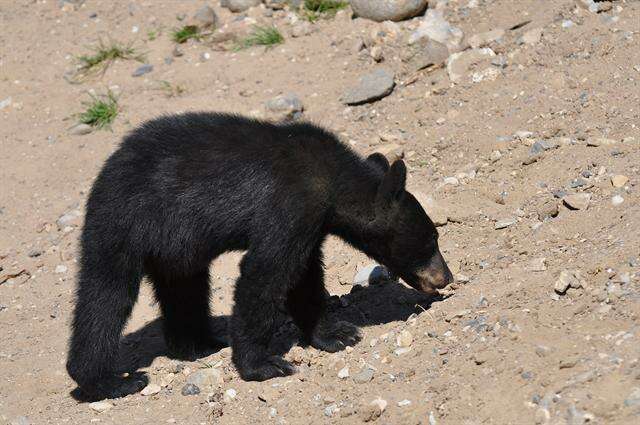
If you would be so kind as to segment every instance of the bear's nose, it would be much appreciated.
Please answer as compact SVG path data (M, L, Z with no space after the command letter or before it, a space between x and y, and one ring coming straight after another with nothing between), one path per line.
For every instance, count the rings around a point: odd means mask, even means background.
M453 276L444 259L439 251L437 251L432 258L428 266L420 270L417 274L420 280L422 290L426 292L433 292L434 288L440 289L445 287L453 281Z

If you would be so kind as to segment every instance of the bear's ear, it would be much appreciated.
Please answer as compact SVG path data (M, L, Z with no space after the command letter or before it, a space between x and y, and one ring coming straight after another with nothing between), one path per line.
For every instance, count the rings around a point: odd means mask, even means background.
M402 160L396 160L385 174L377 192L376 203L379 209L385 209L404 192L406 181L406 166Z
M366 161L371 164L375 167L379 169L382 173L386 173L389 169L390 165L387 159L383 154L377 152L370 155L366 158Z

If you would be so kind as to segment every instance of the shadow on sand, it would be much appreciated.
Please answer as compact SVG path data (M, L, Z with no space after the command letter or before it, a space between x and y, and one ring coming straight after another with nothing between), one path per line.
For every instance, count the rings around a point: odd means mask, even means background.
M330 316L336 320L344 320L360 327L372 326L397 321L404 321L412 314L428 310L432 303L443 300L441 296L431 297L396 282L389 282L384 284L373 285L364 287L354 286L350 293L342 296L332 296L329 300L328 307ZM117 368L118 372L130 374L127 379L121 379L113 393L114 397L122 396L140 391L148 382L148 378L137 370L151 365L155 358L162 356L174 358L165 345L160 319L155 319L136 331L125 335L121 341L120 356ZM300 335L297 328L286 315L282 314L277 320L277 329L270 346L270 351L275 354L285 354L297 343ZM227 339L227 330L228 316L218 316L211 319L217 335L223 335ZM91 401L76 388L70 394L79 401ZM196 360L214 353L214 351L202 353L195 358L178 358L182 360Z

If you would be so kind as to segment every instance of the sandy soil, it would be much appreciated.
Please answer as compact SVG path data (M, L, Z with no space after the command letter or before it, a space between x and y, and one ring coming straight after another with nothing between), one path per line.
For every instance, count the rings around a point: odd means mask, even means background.
M366 419L389 424L631 424L640 422L640 212L638 191L640 156L640 1L602 2L610 9L598 14L576 7L575 0L510 0L449 1L443 16L469 36L496 28L507 29L504 39L489 46L507 62L488 79L452 84L444 67L416 71L406 60L407 38L420 19L399 23L394 34L383 24L351 18L348 10L313 24L310 35L293 38L290 13L256 8L243 15L233 14L212 2L226 33L245 34L254 22L278 26L286 43L271 49L256 47L236 52L208 40L180 45L184 56L172 57L171 29L183 24L176 17L191 17L205 1L86 1L80 8L55 1L3 1L0 5L0 404L0 423L185 423L360 423ZM230 362L228 348L193 362L177 362L167 356L149 288L145 285L122 343L122 370L143 372L162 389L154 395L135 394L108 401L104 413L71 397L75 386L64 370L77 264L77 243L87 191L106 157L116 148L122 135L143 121L164 113L200 110L263 114L265 101L283 93L295 93L305 105L304 118L330 128L363 155L377 150L404 156L410 169L409 188L433 199L432 208L448 221L440 229L443 252L459 281L432 300L396 282L353 288L353 276L371 261L335 239L326 244L327 287L334 296L332 313L362 327L363 342L345 352L330 354L295 347L295 329L283 320L281 349L300 366L298 375L261 383L240 381ZM130 75L141 63L117 60L102 76L73 85L67 81L76 59L102 38L131 42L146 54L153 71L138 78ZM102 94L109 88L118 94L121 111L110 130L74 136L69 132L91 89ZM339 99L364 73L380 67L394 71L397 84L391 96L367 105L346 107ZM239 253L219 258L211 268L215 314L228 315ZM192 397L181 394L189 375L209 368L218 381ZM379 64L356 46L382 28L387 34L378 41L384 60ZM575 285L560 295L554 289L562 271L576 272ZM562 195L589 194L588 208L568 209ZM519 37L535 27L543 30L539 40L522 44ZM387 403L378 419L369 404L378 397ZM535 142L551 148L532 157ZM78 216L58 225L60 216L78 211Z

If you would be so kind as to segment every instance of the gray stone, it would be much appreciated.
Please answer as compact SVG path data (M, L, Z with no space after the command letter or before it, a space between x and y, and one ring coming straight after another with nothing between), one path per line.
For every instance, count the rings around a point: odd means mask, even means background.
M635 387L624 401L624 405L628 407L633 407L640 406L640 387Z
M427 7L428 0L350 0L352 10L356 16L380 22L385 21L398 21L414 17L422 13Z
M587 185L587 181L580 177L575 179L570 182L570 187L573 188L578 188Z
M374 374L374 370L368 367L366 367L352 377L355 383L362 384L370 382L373 378Z
M235 13L244 11L252 7L258 6L261 2L261 0L221 0L220 3L221 6L226 8Z
M198 10L194 16L194 20L202 27L216 27L218 22L218 18L213 9L209 6L205 5Z
M75 125L69 129L69 134L74 135L85 135L90 133L93 131L93 127L87 124L83 123L78 123L80 124Z
M1 110L11 105L12 101L12 97L8 97L0 101L0 110Z
M468 38L468 42L471 47L475 49L487 46L493 42L499 41L504 37L505 33L505 29L495 29L487 32L476 34Z
M223 374L219 369L215 368L204 368L195 372L188 376L186 383L194 385L201 389L212 388L216 388L220 387L224 383Z
M268 112L283 116L286 118L294 118L304 111L304 106L298 96L292 93L280 95L269 100L264 104Z
M418 28L409 36L408 42L412 44L421 39L431 39L447 46L450 52L458 52L464 48L464 33L458 28L451 26L443 17L441 11L429 9Z
M449 51L446 45L431 39L421 39L409 47L410 51L409 55L404 59L410 63L415 70L420 70L432 66L438 66L444 64L449 56Z
M358 84L352 88L342 97L341 101L347 105L358 105L379 100L391 94L395 86L394 74L386 69L380 68L361 77Z
M72 210L68 211L58 218L56 221L57 226L59 230L63 230L67 227L77 227L80 223L82 214L77 208Z
M138 77L151 72L152 70L153 72L153 65L149 64L144 64L140 66L132 73L133 78L134 77Z
M501 219L497 221L496 222L494 226L495 230L503 229L512 226L518 221L514 218L510 217L510 218Z
M24 416L17 416L11 423L11 425L29 425L31 424L30 420L26 417Z
M555 143L551 141L547 140L541 140L534 142L534 143L531 147L529 153L533 155L534 154L538 154L548 150L554 149L558 147L559 146Z
M183 386L181 393L183 396L187 396L196 395L200 393L200 388L194 384L188 383Z
M366 266L359 270L354 278L354 285L365 286L372 284L379 284L393 279L391 273L383 266L375 264L370 265Z

